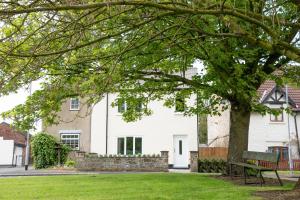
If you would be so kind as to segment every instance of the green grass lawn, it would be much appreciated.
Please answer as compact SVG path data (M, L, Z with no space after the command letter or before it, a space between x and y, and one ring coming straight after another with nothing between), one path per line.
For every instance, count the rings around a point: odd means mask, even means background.
M194 200L199 199L211 200L216 199L226 200L225 199L235 200L260 199L251 195L252 193L259 190L276 189L283 189L280 187L254 187L238 186L206 175L194 174L157 173L156 173L146 174L107 174L93 175L61 176L35 177L0 178L0 200L33 200L37 199L66 200L86 200L103 199L108 200L113 199L117 200L122 199L134 200L161 199L168 199L173 200L180 199L185 200L190 199ZM284 188L291 188L291 185Z

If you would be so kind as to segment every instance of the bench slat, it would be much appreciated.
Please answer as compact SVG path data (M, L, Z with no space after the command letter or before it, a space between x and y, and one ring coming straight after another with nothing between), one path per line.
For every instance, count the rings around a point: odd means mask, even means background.
M268 161L270 162L277 163L279 158L279 157L280 156L275 153L259 152L248 151L244 151L243 154L243 159L250 160Z
M273 171L273 170L272 168L268 168L260 166L250 164L237 162L232 162L231 164L240 166L244 167L251 168L263 171Z

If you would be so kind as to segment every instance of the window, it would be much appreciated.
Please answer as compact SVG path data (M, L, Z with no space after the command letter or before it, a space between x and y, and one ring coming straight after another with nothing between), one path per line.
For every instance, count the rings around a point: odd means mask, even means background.
M283 122L284 121L283 116L283 111L281 111L278 115L270 114L270 121L273 122Z
M179 140L179 155L182 155L182 140Z
M122 137L118 138L118 143L117 150L118 154L125 155L129 155L142 154L142 138L140 137Z
M175 112L184 112L185 110L185 100L182 98L178 96L177 96L175 100Z
M131 109L131 108L126 102L122 101L120 102L118 102L118 112L121 113L125 112L126 111ZM137 112L141 112L142 108L142 102L140 102L136 105L135 110Z
M70 110L79 110L80 103L78 98L71 98L70 101Z
M124 138L118 138L118 149L117 147L118 151L118 154L124 155L125 154L124 149L125 142Z
M118 104L118 112L121 113L125 112L126 108L126 103L123 101L119 101Z
M267 151L272 153L275 152L280 155L280 156L279 160L282 161L284 161L289 160L288 153L288 147L278 146L271 146L270 148L269 146Z
M61 134L61 141L62 143L67 145L73 149L74 150L79 150L79 144L80 138L80 134L66 133L65 134Z

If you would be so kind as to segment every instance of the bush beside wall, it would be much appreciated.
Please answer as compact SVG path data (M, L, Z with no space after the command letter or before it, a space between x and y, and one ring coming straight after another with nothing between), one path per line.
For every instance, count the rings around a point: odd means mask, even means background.
M204 159L200 159L199 161L198 159L198 172L203 173L223 173L223 175L226 171L227 165L226 161L222 160L217 160L213 159L213 160Z
M31 145L32 155L34 163L34 167L37 169L47 168L58 164L58 163L62 164L67 160L67 156L70 150L66 145L63 145L59 144L57 140L52 136L46 133L42 132L34 136L31 142ZM60 149L60 156L58 156L58 149ZM60 160L57 159L60 157Z

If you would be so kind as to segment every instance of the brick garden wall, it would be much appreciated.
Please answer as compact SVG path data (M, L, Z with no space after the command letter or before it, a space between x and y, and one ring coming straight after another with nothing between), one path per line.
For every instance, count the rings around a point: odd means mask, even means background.
M93 171L138 171L161 172L168 172L168 151L161 151L161 155L149 156L151 155L131 156L120 156L116 155L106 156L100 156L96 154L77 153L73 158L75 161L75 166L78 170Z

